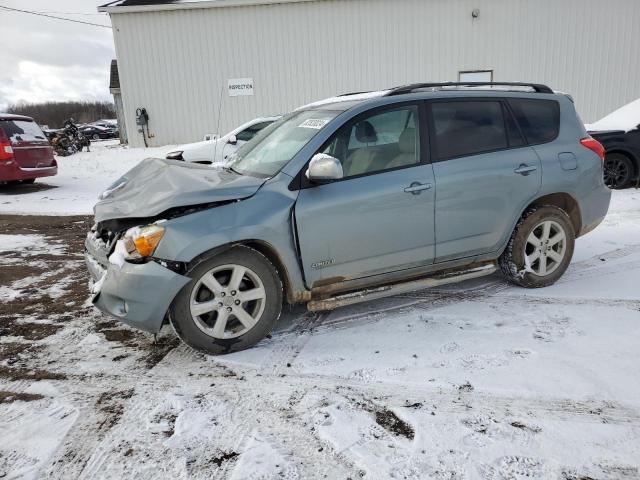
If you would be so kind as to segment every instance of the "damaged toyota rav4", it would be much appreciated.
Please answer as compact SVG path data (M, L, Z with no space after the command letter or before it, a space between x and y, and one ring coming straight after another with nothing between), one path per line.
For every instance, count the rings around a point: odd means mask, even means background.
M603 181L603 147L587 134L570 97L540 84L418 84L377 92L342 96L302 107L261 131L222 168L161 159L147 159L116 181L95 205L95 224L86 240L86 261L93 278L93 302L98 309L132 326L155 333L168 321L186 344L213 355L234 352L254 345L269 333L279 317L284 303L305 303L310 311L325 310L381 297L484 276L500 271L508 281L526 288L546 287L560 278L571 262L575 239L595 228L607 214L611 194Z

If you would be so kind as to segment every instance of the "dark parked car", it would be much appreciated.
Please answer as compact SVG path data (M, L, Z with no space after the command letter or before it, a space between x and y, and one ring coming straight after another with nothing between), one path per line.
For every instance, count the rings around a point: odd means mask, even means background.
M119 134L116 128L107 128L95 125L87 125L79 128L80 130L85 136L94 140L102 139L106 139L117 138Z
M54 158L52 147L37 123L31 117L0 113L0 183L33 183L37 177L52 176L57 174L57 164Z
M629 131L620 130L589 132L593 138L597 139L605 148L606 152L604 167L604 177L606 185L611 188L618 189L626 188L632 186L638 187L640 182L640 127Z

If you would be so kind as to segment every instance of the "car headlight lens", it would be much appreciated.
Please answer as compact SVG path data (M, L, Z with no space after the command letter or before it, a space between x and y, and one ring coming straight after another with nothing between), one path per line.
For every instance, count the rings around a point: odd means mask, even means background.
M127 231L122 239L129 258L136 259L148 257L152 255L162 238L165 232L165 228L160 225L155 224L142 227L135 227Z
M166 159L175 160L183 160L183 151L173 151L175 152L171 152L166 155Z

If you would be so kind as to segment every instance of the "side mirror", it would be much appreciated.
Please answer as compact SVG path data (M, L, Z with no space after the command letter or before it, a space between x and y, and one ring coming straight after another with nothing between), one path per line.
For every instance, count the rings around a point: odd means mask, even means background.
M317 183L323 183L332 181L342 179L344 175L341 162L336 158L326 154L318 153L312 157L305 175L311 181Z
M237 143L237 137L235 135L231 135L228 140L227 143L232 145L236 145Z

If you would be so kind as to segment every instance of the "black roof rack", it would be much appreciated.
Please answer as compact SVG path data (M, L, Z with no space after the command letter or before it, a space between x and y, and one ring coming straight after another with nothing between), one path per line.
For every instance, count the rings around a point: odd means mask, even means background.
M540 84L509 82L443 82L441 83L421 83L413 84L397 87L390 89L387 96L391 96L410 93L422 89L435 89L445 87L478 87L485 86L489 87L494 86L530 87L535 93L545 93L550 94L555 93L548 86Z

